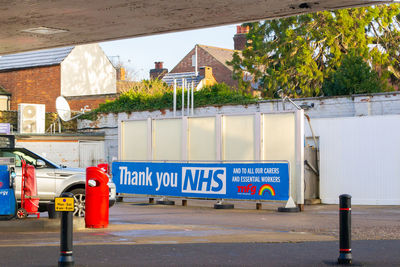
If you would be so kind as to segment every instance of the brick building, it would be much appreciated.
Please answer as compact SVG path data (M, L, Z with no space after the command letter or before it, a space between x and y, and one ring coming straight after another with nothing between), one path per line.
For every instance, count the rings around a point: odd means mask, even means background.
M228 49L204 45L196 45L170 72L171 74L176 73L182 73L195 72L195 51L197 46L197 52L198 68L203 67L210 67L212 70L212 74L215 78L218 83L222 83L223 82L233 87L237 87L237 82L232 78L233 68L225 62L232 60L232 57L235 50Z
M227 61L231 61L235 51L240 53L240 51L244 49L247 41L246 36L249 30L249 27L241 26L237 26L237 33L233 36L235 50L204 45L197 45L172 69L167 77L170 76L182 75L187 74L196 73L196 65L197 67L197 73L200 73L200 68L205 67L212 71L212 75L218 83L225 83L230 86L236 88L239 83L233 79L233 68L227 64ZM197 65L196 62L196 49L197 51Z
M97 44L51 49L0 56L0 88L2 89L0 93L0 108L3 110L17 110L20 103L39 104L45 104L46 112L56 112L55 101L57 97L61 95L65 97L68 101L72 110L79 110L85 106L89 106L92 109L98 107L99 103L105 102L105 99L115 99L116 95L116 71L112 64L102 50Z

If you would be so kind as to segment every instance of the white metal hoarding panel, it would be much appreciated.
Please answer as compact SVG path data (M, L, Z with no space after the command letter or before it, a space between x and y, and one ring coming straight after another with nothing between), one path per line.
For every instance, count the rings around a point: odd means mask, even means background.
M296 150L295 141L296 143L295 134L295 113L285 113L281 114L262 114L262 160L284 160L289 161L290 171L290 196L295 197L296 188L294 182L296 171Z
M182 160L182 119L162 119L160 120L153 120L153 148L152 148L154 160Z
M147 160L147 145L148 147L147 141L149 134L147 126L147 120L140 120L136 121L125 121L121 122L121 145L122 143L121 150L121 160Z
M188 118L188 154L189 160L216 160L216 117L199 117L197 118Z
M352 204L381 205L400 205L400 199L400 139L397 135L400 131L400 115L390 116L352 117L347 118L319 119L310 120L320 141L320 197L323 203L330 204L338 203L338 196L345 193L352 195Z
M222 116L222 144L223 142L222 149L222 160L255 160L255 152L254 145L255 147L254 128L254 115L242 115L240 116Z

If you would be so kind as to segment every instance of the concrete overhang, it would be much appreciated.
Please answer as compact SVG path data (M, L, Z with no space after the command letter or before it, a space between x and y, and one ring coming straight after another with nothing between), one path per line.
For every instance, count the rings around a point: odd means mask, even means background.
M2 2L0 9L0 55L4 54L55 47L96 42L185 30L268 19L324 10L372 5L384 3L391 3L396 1L362 0L315 0L311 1L285 0L254 0L250 1L242 0L145 0L83 0L38 0L32 1L10 0Z

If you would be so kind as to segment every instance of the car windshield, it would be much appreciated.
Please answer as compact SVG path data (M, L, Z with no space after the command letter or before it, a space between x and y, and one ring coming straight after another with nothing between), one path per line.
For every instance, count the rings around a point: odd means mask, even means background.
M35 153L24 148L15 148L13 149L2 149L0 152L0 157L15 157L16 161L16 163L15 161L16 167L21 167L21 160L25 160L27 163L32 165L37 166L37 160L39 159L43 161L47 165L44 167L53 168L58 168L62 167L60 165L53 162L40 156Z

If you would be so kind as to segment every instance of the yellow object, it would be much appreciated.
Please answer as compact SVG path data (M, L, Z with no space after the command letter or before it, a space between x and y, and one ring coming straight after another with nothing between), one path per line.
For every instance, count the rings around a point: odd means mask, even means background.
M59 197L55 198L55 211L74 211L74 198L70 197Z

